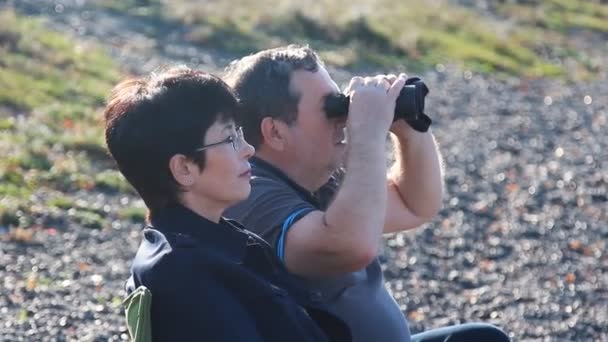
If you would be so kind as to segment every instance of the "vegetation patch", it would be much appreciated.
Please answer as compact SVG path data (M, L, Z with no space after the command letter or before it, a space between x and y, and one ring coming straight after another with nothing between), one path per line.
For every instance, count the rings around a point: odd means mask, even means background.
M10 10L1 10L0 15L0 98L0 165L0 225L6 227L12 226L26 228L34 224L43 224L49 220L54 221L52 210L70 210L84 193L89 195L119 192L133 194L129 185L116 170L105 149L101 119L101 109L111 88L123 76L109 56L96 47L47 30L40 21L21 16ZM76 223L99 229L107 213L85 211L81 208L69 217ZM48 197L52 198L42 209L38 202Z
M199 44L241 55L265 48L292 43L310 44L321 53L329 64L349 69L374 68L405 68L416 71L447 63L458 63L465 68L479 72L530 77L590 77L598 67L584 55L577 53L570 38L573 34L582 30L598 34L608 34L608 5L595 1L560 0L499 2L490 4L490 15L452 1L442 0L422 4L418 1L408 0L397 2L385 0L361 1L354 6L346 0L316 1L313 5L292 0L273 1L263 0L253 2L240 0L212 1L176 0L169 3L157 1L132 1L129 12L160 13L160 19L185 24L191 29L188 39ZM98 0L101 5L110 8L124 6L124 1ZM564 57L575 61L576 70L566 70L560 62Z

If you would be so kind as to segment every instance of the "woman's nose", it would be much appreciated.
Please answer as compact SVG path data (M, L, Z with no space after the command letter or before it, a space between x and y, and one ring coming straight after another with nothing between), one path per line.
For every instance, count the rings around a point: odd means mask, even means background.
M241 146L241 151L242 155L245 159L249 159L250 158L254 155L255 151L255 148L245 140L243 138L243 142Z

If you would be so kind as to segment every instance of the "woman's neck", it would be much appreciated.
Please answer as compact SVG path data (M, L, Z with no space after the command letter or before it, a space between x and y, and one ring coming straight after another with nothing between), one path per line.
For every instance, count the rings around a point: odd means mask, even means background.
M228 206L225 204L221 204L214 201L210 201L206 199L196 198L188 193L183 193L181 197L181 204L197 214L213 222L218 223L220 220L224 211Z

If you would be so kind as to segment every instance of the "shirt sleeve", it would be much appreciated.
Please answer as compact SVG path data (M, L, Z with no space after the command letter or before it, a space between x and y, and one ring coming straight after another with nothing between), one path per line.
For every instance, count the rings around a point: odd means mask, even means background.
M295 191L285 184L279 181L267 178L260 177L253 179L251 183L252 189L250 196L244 201L226 211L225 216L240 222L243 226L257 234L266 240L276 251L280 258L284 252L284 246L283 242L290 227L296 222L310 212L317 210L312 204L306 201L298 195Z

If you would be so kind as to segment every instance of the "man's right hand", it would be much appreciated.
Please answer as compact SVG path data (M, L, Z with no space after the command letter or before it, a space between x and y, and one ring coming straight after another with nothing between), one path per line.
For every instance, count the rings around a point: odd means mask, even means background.
M374 77L353 77L349 85L346 90L346 94L350 95L349 113L347 123L347 127L349 134L349 139L364 139L364 141L373 140L380 137L383 142L393 121L396 102L398 96L405 83L407 75L401 74L396 80L393 75L378 75Z

